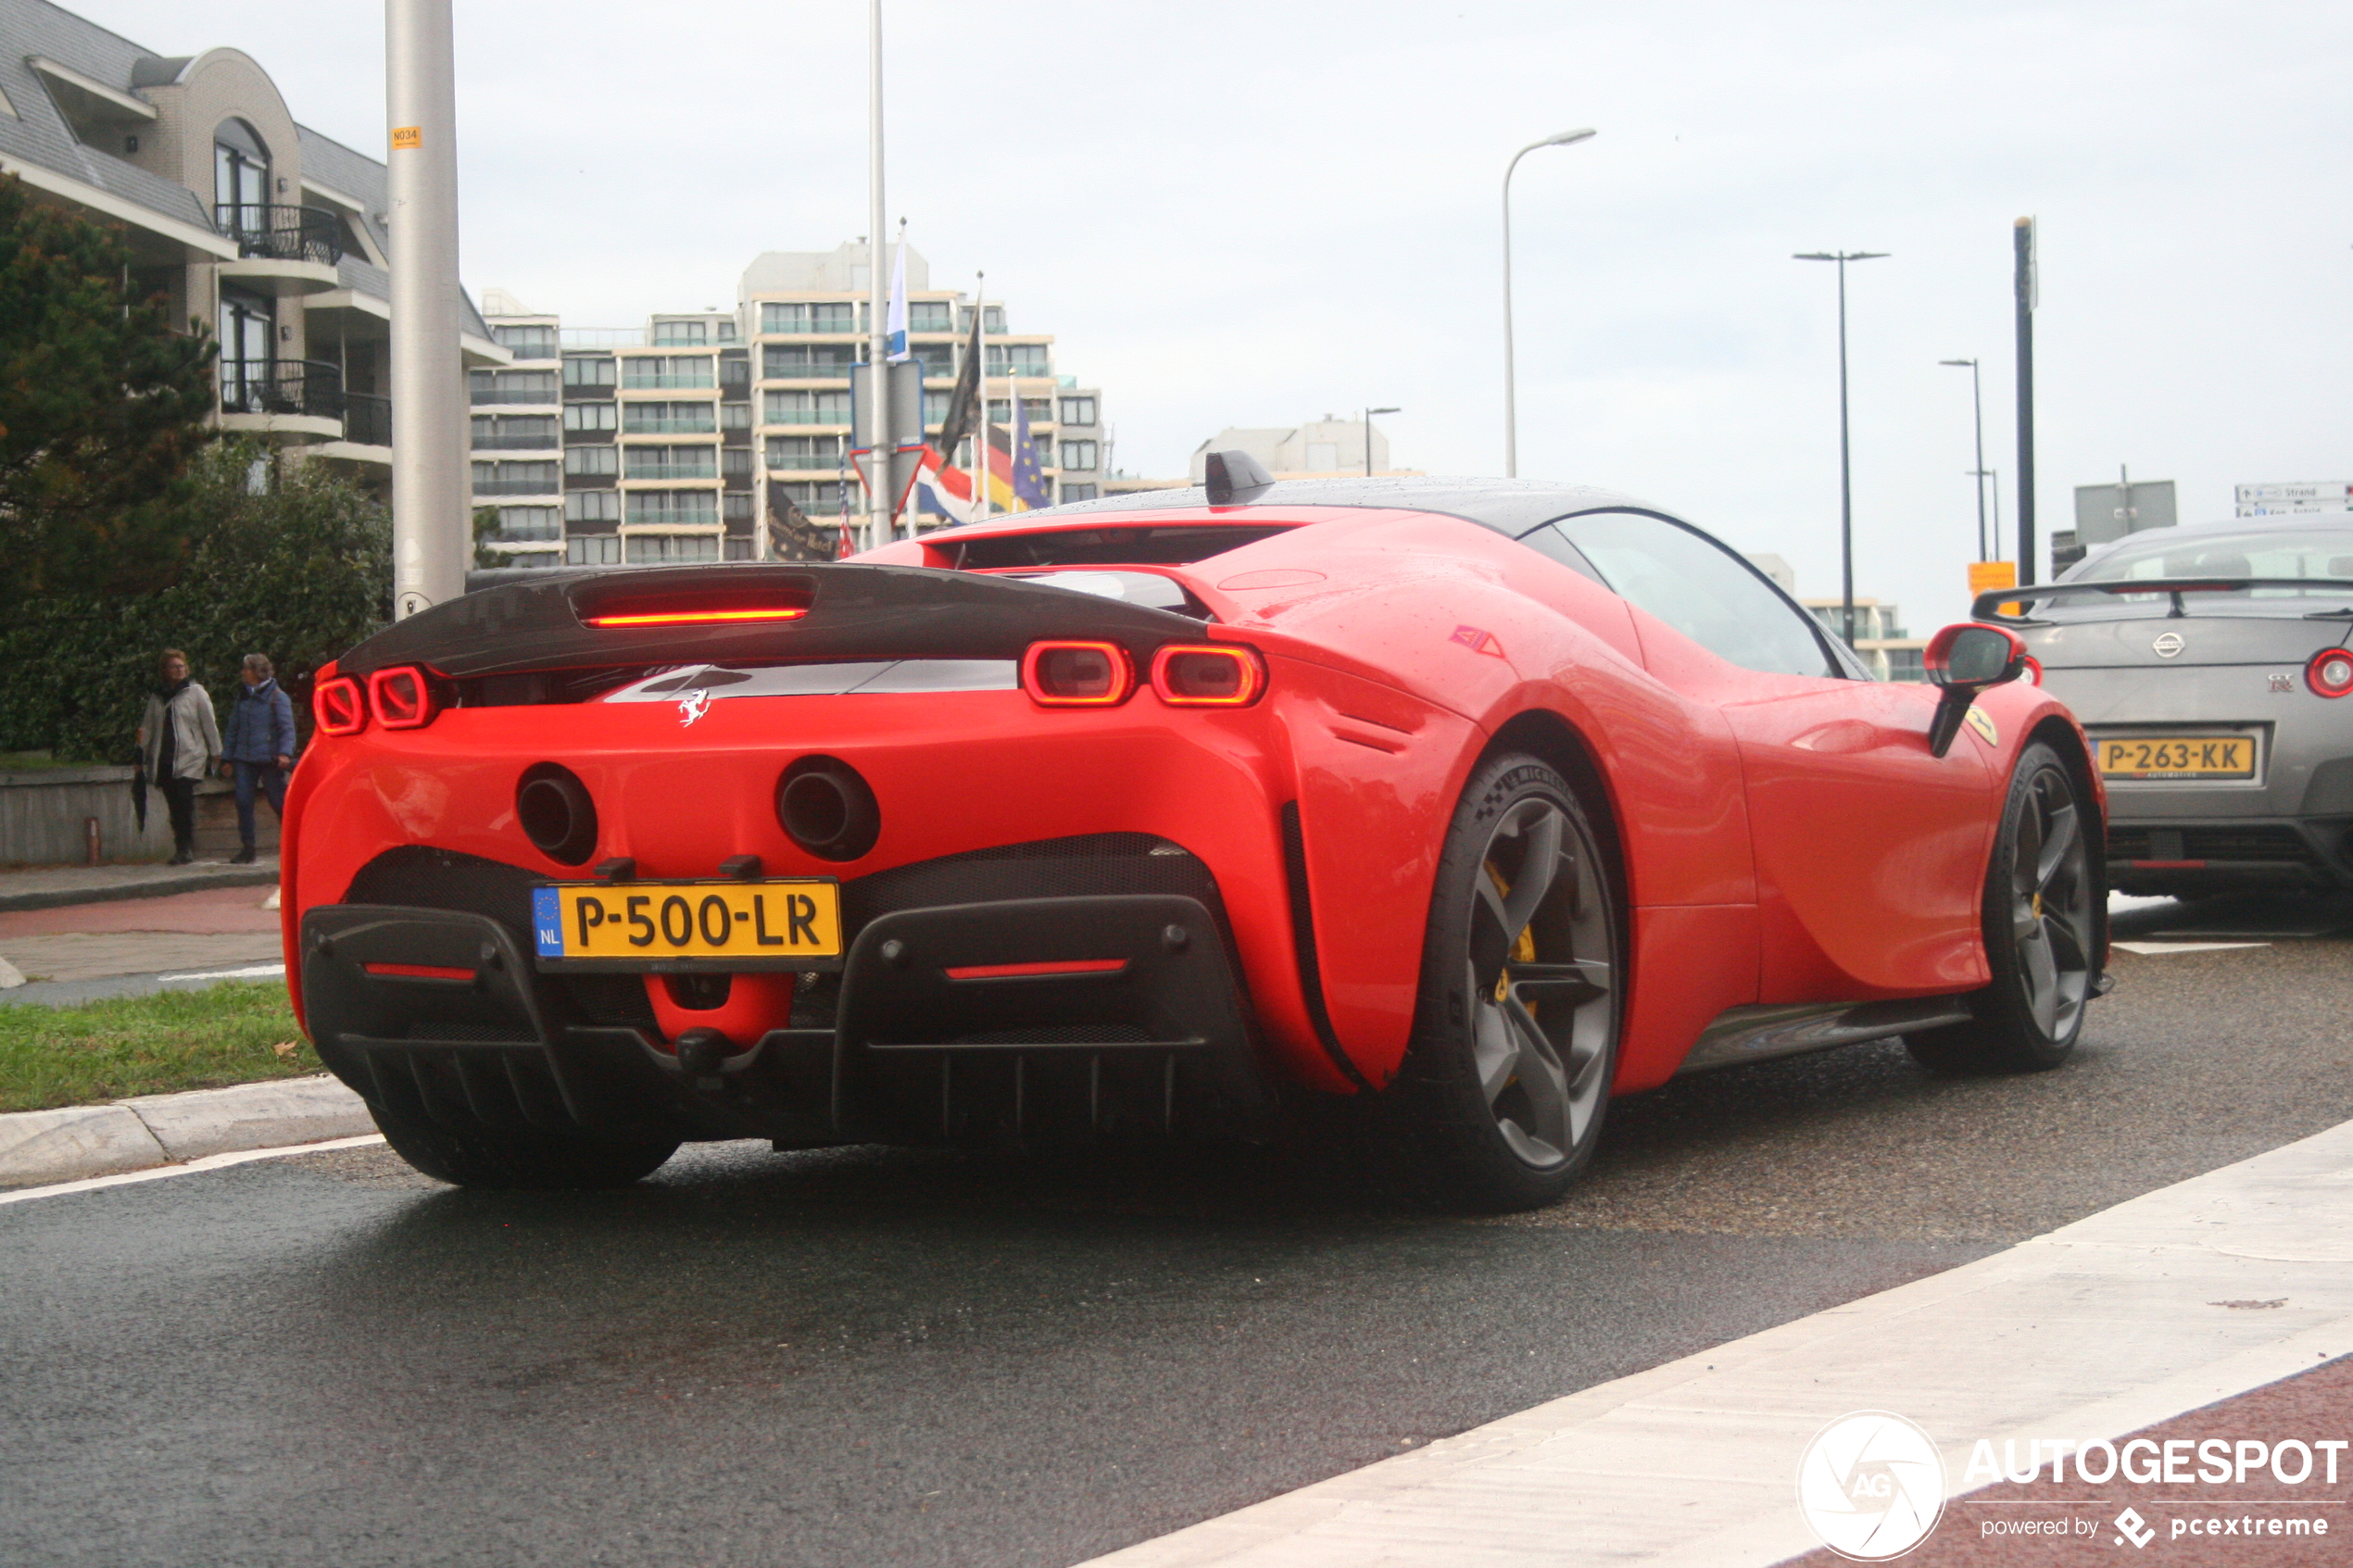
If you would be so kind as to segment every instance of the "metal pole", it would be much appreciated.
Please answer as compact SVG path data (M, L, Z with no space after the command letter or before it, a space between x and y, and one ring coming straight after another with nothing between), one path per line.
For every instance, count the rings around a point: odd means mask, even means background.
M1510 214L1510 182L1518 161L1529 152L1544 146L1568 144L1592 137L1597 132L1589 128L1561 133L1529 144L1514 155L1507 167L1503 184L1503 272L1505 455L1506 477L1516 477L1516 377L1512 295Z
M1845 296L1843 272L1847 257L1842 251L1838 257L1839 364L1841 454L1843 621L1844 639L1851 648L1855 643L1852 556L1851 478L1849 454L1848 390Z
M2014 228L2014 289L2016 321L2017 399L2018 439L2017 444L2019 583L2024 586L2038 582L2036 567L2032 383L2032 314L2035 303L2034 220L2030 217L2017 220Z
M989 407L986 361L985 271L976 271L975 304L975 350L981 358L975 373L978 405L978 418L974 435L974 463L973 471L978 519L985 520L990 516L990 500L988 479Z
M459 337L452 0L386 0L386 94L389 128L390 393L396 427L393 460L395 614L401 618L461 596L472 533L466 446L467 417Z
M1991 559L1986 511L1986 479L1982 441L1982 394L1978 361L1973 358L1969 361L1972 373L1973 415L1976 454L1975 483L1978 513L1979 558L1981 561Z
M869 469L871 479L867 547L874 548L890 538L894 434L890 427L887 327L888 281L882 257L885 220L882 0L870 0L869 87L870 91L870 215L869 255L870 294L869 376L871 406Z
M1373 460L1373 430L1371 420L1374 415L1402 411L1398 407L1376 408L1367 407L1364 413L1365 441L1365 472L1366 477L1372 477L1374 472Z

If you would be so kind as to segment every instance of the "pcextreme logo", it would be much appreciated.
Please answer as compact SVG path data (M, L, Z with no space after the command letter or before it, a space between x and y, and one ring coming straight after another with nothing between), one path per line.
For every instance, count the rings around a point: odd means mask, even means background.
M1817 1537L1836 1554L1858 1562L1886 1562L1909 1552L1933 1530L1943 1512L1946 1474L1936 1443L1917 1424L1890 1411L1866 1411L1847 1414L1823 1427L1808 1444L1798 1464L1798 1505Z

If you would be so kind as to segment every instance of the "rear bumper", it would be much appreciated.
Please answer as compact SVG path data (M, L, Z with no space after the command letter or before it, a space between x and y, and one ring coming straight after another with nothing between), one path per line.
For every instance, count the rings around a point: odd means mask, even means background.
M2122 893L2190 895L2270 888L2322 890L2353 887L2353 817L2240 817L2134 819L2112 817L2107 832L2109 886Z
M715 1060L687 1063L650 1023L625 1018L634 972L601 978L602 990L539 972L517 931L475 911L389 905L331 905L309 909L300 924L301 971L312 1035L325 1065L371 1102L457 1129L523 1129L622 1138L771 1138L781 1145L1189 1135L1249 1137L1264 1130L1273 1108L1245 1023L1247 1013L1220 921L1202 900L1169 893L988 901L894 909L867 922L852 944L837 984L813 987L789 1021Z

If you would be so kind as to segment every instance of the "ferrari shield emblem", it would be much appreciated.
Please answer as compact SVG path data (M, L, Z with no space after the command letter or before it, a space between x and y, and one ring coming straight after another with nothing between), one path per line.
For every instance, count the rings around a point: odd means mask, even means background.
M1990 746L1997 747L1999 744L1998 732L1994 721L1982 709L1972 706L1965 713L1965 722Z

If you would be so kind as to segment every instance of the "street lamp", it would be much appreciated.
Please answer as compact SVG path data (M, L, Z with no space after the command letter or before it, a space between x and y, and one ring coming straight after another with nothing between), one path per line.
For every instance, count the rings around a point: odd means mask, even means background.
M1851 648L1854 642L1854 593L1852 558L1851 470L1849 455L1848 391L1844 267L1850 262L1883 257L1890 253L1838 252L1797 253L1795 259L1836 262L1838 270L1842 527L1843 609L1843 636Z
M1516 395L1512 307L1510 218L1510 181L1519 160L1529 153L1545 146L1571 144L1595 136L1595 130L1588 128L1567 132L1532 143L1513 156L1504 179L1503 217L1505 438L1506 477L1516 477Z
M1373 428L1370 422L1372 416L1398 412L1403 409L1393 408L1367 408L1365 411L1365 470L1366 477L1371 477L1374 471L1372 444Z
M1972 388L1976 448L1976 467L1970 471L1977 487L1979 560L1983 561L1990 558L1987 530L1985 490L1986 472L1982 446L1982 405L1978 360L1955 358L1940 361L1941 366L1970 368L1972 374Z

